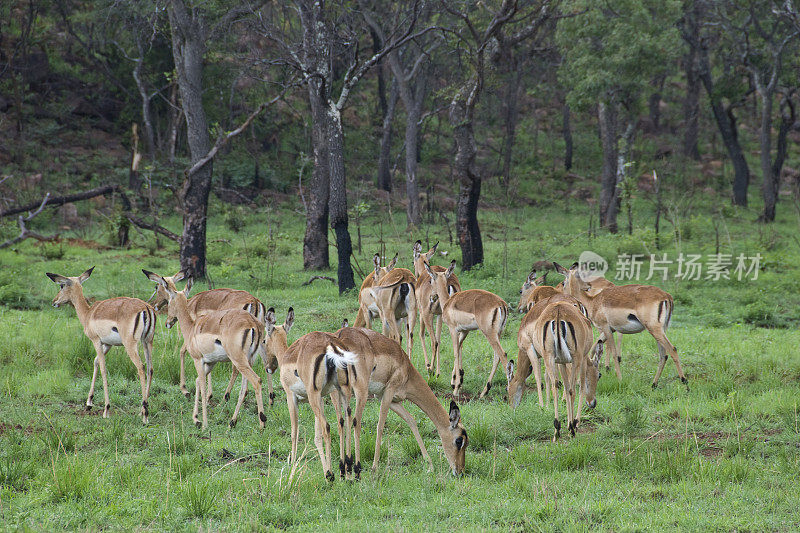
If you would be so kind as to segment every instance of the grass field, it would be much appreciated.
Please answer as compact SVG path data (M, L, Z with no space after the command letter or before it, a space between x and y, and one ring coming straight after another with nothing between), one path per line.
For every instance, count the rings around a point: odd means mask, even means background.
M605 369L599 384L597 408L587 413L578 435L552 444L552 414L529 393L515 412L505 403L505 376L499 371L487 400L462 401L462 420L469 435L466 476L451 477L434 426L412 407L437 469L428 473L410 432L398 417L390 414L378 473L366 472L360 482L325 482L313 444L313 414L301 406L301 449L305 452L295 472L286 464L290 447L288 410L277 379L278 395L264 431L258 429L252 394L234 430L227 427L234 404L211 399L208 431L200 432L191 422L191 404L178 390L178 329L165 331L161 317L155 341L155 375L150 400L150 425L143 427L138 414L140 391L134 368L120 347L108 353L111 418L103 421L100 410L84 411L94 353L71 308L54 309L48 304L58 289L43 272L76 275L94 264L97 268L85 287L86 295L100 299L123 294L148 299L154 287L140 272L141 267L171 275L177 268L175 248L157 249L151 236L136 235L130 250L94 246L105 239L101 224L67 234L73 240L44 245L31 241L0 252L0 488L0 521L4 529L64 530L129 529L186 530L462 530L645 529L797 530L800 526L798 479L800 475L800 304L800 278L797 216L786 203L778 223L766 228L753 224L758 210L719 209L713 217L697 215L725 201L709 196L704 205L673 216L675 228L664 222L659 253L737 254L762 255L758 280L652 281L674 295L676 307L669 336L677 347L691 388L682 386L670 361L656 390L649 386L656 368L655 341L645 334L624 337L621 381ZM301 268L303 222L291 201L250 213L237 233L231 229L236 210L215 216L210 223L209 270L216 285L248 289L284 318L290 304L298 313L290 341L311 330L332 331L357 312L356 294L341 296L327 280L301 287L310 275ZM592 250L612 261L620 253L656 253L654 230L636 226L632 236L587 235L586 208L575 200L546 208L482 209L487 262L482 267L459 275L463 287L490 289L515 306L519 288L533 261L545 258L571 264L582 250ZM389 253L401 252L400 266L411 267L411 245L417 237L450 253L439 265L461 255L440 223L407 234L401 207L392 216L375 202L362 223L363 250L356 257L366 269L382 235ZM465 392L479 393L492 363L487 342L476 332L465 342ZM429 383L443 403L449 390L452 347L445 331L442 347L443 375ZM370 402L364 420L363 455L372 458L378 407ZM514 313L501 342L514 358L519 316ZM230 367L222 364L213 371L215 392L223 391ZM648 204L637 204L636 220L649 223ZM418 340L413 361L423 368ZM177 219L163 222L177 229Z

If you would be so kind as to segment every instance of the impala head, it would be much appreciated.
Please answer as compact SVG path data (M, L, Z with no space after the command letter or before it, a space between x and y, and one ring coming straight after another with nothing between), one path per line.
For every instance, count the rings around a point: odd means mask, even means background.
M373 257L374 273L374 279L376 283L381 277L389 272L395 268L396 263L398 259L399 253L396 253L392 260L391 260L387 266L383 267L380 266L380 256L377 252Z
M429 263L433 256L434 256L439 243L437 242L428 252L422 253L422 244L420 240L417 240L413 247L413 261L417 275L420 275L424 271L423 263Z
M534 270L529 274L520 291L520 303L517 310L520 312L526 311L523 308L523 302L525 302L534 288L542 285L546 282L547 272L543 275L539 277L536 276L536 271Z
M169 296L166 289L161 285L157 283L155 292L151 298L155 310L158 311L168 304ZM164 278L167 282L171 282L173 287L179 282L185 279L185 275L181 270L173 276ZM186 292L188 298L188 291L187 293Z
M94 266L87 270L77 277L68 277L50 273L45 273L49 278L60 286L60 290L52 302L53 307L57 308L65 304L72 304L80 298L84 298L82 290L82 283L88 279L92 273Z
M599 369L599 365L603 354L604 344L603 339L599 339L592 347L589 354L589 359L581 387L581 391L585 390L585 397L588 408L595 408L597 403L596 394L597 383L601 376Z
M192 278L188 278L186 285L183 291L178 290L175 284L175 279L178 275L166 278L145 269L141 269L146 277L157 284L157 289L156 293L158 294L159 290L163 290L167 301L167 319L164 326L171 328L177 320L177 302L180 298L187 299L193 283ZM184 279L181 273L179 279Z
M518 407L521 401L526 386L524 380L525 379L514 379L514 375L516 367L514 360L510 359L508 362L506 369L507 385L507 396L509 404L512 408L512 409Z
M563 283L564 293L576 296L582 292L590 290L591 286L588 281L583 278L578 267L578 263L576 261L569 270L565 268L557 263L553 263L557 272L565 276L564 282Z
M443 305L447 302L445 301L451 294L448 281L453 275L456 263L454 259L446 271L438 273L431 269L428 263L424 263L425 271L429 274L431 283L435 292L441 300L440 305Z
M278 366L278 362L288 349L288 334L294 323L294 312L293 307L289 307L285 322L281 325L276 324L275 310L271 307L267 312L265 317L267 338L266 337L267 365L268 371L273 372Z
M457 404L451 399L449 414L450 425L449 426L450 439L443 438L443 446L444 452L449 464L453 475L462 475L465 468L466 449L468 444L468 437L466 431L461 423L460 410Z

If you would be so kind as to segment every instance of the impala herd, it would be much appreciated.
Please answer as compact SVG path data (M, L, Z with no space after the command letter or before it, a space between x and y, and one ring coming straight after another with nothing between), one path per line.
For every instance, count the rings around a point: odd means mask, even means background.
M500 342L511 309L501 297L481 289L461 289L453 260L447 268L431 264L437 245L424 253L419 240L413 245L413 271L396 267L397 255L384 267L378 254L373 257L374 270L365 278L358 295L359 310L353 327L345 326L333 333L312 331L290 344L288 336L296 318L291 306L282 325L277 323L275 311L244 290L212 289L189 297L191 277L181 291L176 284L185 278L181 272L169 278L143 269L144 276L156 284L153 306L137 298L119 297L88 304L81 285L91 276L93 268L74 278L48 273L48 277L61 287L52 305L72 304L96 354L86 409L92 409L98 367L103 381L104 402L103 417L108 418L110 409L105 355L112 346L123 346L138 372L142 393L141 415L143 423L148 424L148 398L153 376L152 353L157 311L166 309L166 327L178 324L184 340L180 352L180 389L188 398L183 360L188 351L196 370L193 422L204 430L208 423L208 401L212 396L210 372L217 363L230 360L233 370L223 398L227 402L238 374L242 376L239 397L229 425L234 428L249 385L254 389L260 428L265 426L261 378L252 367L260 356L266 373L269 405L274 401L272 374L280 367L280 382L286 396L291 424L291 463L298 461L299 402L308 402L315 416L315 444L325 476L333 480L330 425L324 415L325 396L330 396L336 415L339 438L339 472L343 479L361 476L360 438L365 404L370 397L381 401L372 469L378 468L382 435L389 409L398 414L409 426L430 469L434 467L413 416L402 406L405 399L415 404L431 419L441 439L444 454L454 475L463 473L468 439L457 404L452 399L447 412L411 360L414 328L419 315L421 344L427 373L439 376L442 323L448 327L453 346L452 397L460 396L464 382L462 347L468 332L480 329L493 351L492 367L480 397L487 395L500 362L506 371L508 403L516 409L528 387L526 380L533 372L540 406L548 405L553 397L555 441L560 435L558 390L560 382L567 408L567 427L573 437L580 422L583 403L593 409L603 351L620 379L620 344L612 336L648 331L657 341L660 358L653 382L655 388L669 356L674 360L680 380L687 383L675 348L666 336L674 306L672 296L657 287L642 285L617 286L601 277L588 277L575 264L569 269L553 264L565 281L554 287L544 285L547 276L532 272L521 287L518 311L525 313L517 334L518 361L509 360ZM375 318L381 321L382 334L369 329ZM407 353L401 347L403 333L407 340ZM146 359L144 365L139 354L140 343ZM430 353L426 344L426 331L430 337ZM543 385L540 360L545 364ZM595 341L593 327L600 332Z

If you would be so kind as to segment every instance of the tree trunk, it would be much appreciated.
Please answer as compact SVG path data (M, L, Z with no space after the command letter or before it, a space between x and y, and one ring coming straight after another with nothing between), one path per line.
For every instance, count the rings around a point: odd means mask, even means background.
M603 162L601 178L601 189L599 207L599 217L600 225L607 228L611 233L617 233L617 215L619 207L619 192L617 186L618 141L617 124L617 113L616 104L608 104L601 101L598 105L598 113L600 133L603 156Z
M781 121L776 144L776 154L772 169L773 178L776 182L776 191L779 192L780 178L788 147L787 142L787 137L789 132L794 126L796 118L796 111L790 95L783 98L781 104Z
M696 160L700 160L700 155L698 147L698 142L699 132L698 128L700 107L699 106L701 84L698 75L696 65L696 53L694 47L690 47L689 53L684 58L685 64L685 72L687 80L687 88L683 106L684 122L684 134L682 150L684 156Z
M504 186L509 187L511 170L513 150L519 113L519 90L521 83L522 69L518 68L511 76L507 88L504 108L505 114L505 134L502 151L503 159L502 177Z
M416 227L420 225L421 221L419 186L417 178L419 124L422 102L414 102L406 108L405 149L406 189L408 203L407 208L407 223L409 227Z
M562 133L565 145L564 160L564 167L566 171L570 171L572 167L573 151L573 141L570 123L570 109L568 104L565 104L562 109L563 120Z
M327 114L328 119L328 138L330 177L330 195L329 199L331 226L335 233L337 247L338 265L337 272L339 293L356 288L350 261L352 250L351 238L348 229L348 222L345 167L344 160L344 137L340 113L332 104Z
M211 147L206 116L202 104L202 79L203 57L205 51L203 23L197 10L188 11L181 0L171 0L169 7L169 15L172 37L173 53L182 105L187 126L187 138L193 165L208 153ZM210 161L195 172L185 177L181 195L184 219L180 250L180 265L183 272L196 279L204 278L206 274L206 227L208 198L211 186L213 162Z
M698 62L698 75L706 90L715 119L723 141L734 168L733 203L740 206L747 206L747 194L750 178L748 165L738 140L735 117L730 109L725 109L721 101L721 97L715 92L710 67L707 48L701 47L699 51Z
M306 230L304 240L303 252L304 270L320 270L329 268L329 256L327 230L329 209L328 205L330 190L329 180L330 172L327 126L327 106L320 93L322 89L321 82L312 78L308 83L308 87L312 119L312 144L314 164L306 218Z
M475 158L477 153L472 120L472 109L458 96L450 103L450 122L453 127L453 134L456 146L456 151L453 164L453 173L459 184L459 193L456 225L458 238L462 253L462 270L469 270L474 266L483 262L483 252L482 241L477 216L478 205L481 189L481 179L474 169ZM466 88L462 92L469 94Z
M661 130L661 121L660 123L661 115L660 104L662 96L661 95L666 77L662 75L655 80L656 89L650 96L648 100L648 107L650 120L654 129L654 133L659 133Z
M778 198L778 184L773 174L771 151L772 108L773 96L772 91L760 91L761 115L759 141L761 153L760 156L761 168L763 177L762 188L762 192L764 203L764 211L762 215L763 222L773 222L775 219L776 205Z
M398 98L398 91L396 82L392 82L390 94L383 120L382 134L380 154L378 165L378 169L377 188L391 193L392 187L390 166L392 135L392 125Z

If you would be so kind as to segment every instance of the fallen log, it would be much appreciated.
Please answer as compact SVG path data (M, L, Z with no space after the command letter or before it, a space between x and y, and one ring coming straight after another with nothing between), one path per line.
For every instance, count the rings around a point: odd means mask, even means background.
M89 199L114 192L119 192L119 187L116 185L104 185L93 189L79 193L55 197L50 197L49 192L42 200L27 205L10 208L0 212L0 217L5 217L33 210L40 206L42 207L49 206L55 207L68 203Z

